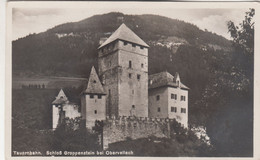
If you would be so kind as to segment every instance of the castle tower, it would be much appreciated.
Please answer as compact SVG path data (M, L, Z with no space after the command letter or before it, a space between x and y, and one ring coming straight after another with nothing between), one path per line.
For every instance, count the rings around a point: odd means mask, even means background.
M62 119L66 118L64 116L63 106L64 104L68 104L69 102L67 97L62 89L61 89L55 99L52 103L53 107L52 108L52 129L56 130L55 129L57 128L58 124L60 124L62 120Z
M149 46L140 38L124 24L122 24L98 49L98 58L99 74L102 78L102 82L106 93L107 93L106 110L107 116L111 117L126 116L148 117L148 48Z
M77 117L80 117L81 115L79 111L79 106L74 103L69 102L69 101L63 90L61 89L55 99L52 103L53 107L52 108L52 115L53 119L52 126L53 130L54 130L62 123L65 118L68 118L73 119Z
M103 87L101 83L94 67L92 67L91 71L87 85L87 88L83 90L83 91L81 94L81 114L83 119L86 120L86 127L90 129L94 126L95 122L95 120L105 120L106 118L106 95L104 91Z

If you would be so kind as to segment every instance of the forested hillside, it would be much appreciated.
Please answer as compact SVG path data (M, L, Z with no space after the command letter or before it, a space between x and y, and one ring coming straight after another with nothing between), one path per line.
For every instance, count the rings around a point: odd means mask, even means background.
M97 66L97 50L100 38L110 36L123 22L146 42L150 45L149 52L149 74L167 70L174 75L175 72L179 72L182 82L190 88L189 95L189 124L197 126L201 125L205 126L216 151L210 156L252 156L253 152L253 71L252 67L254 56L245 54L246 49L239 48L240 44L235 41L232 42L222 37L210 32L204 31L192 24L182 21L154 15L125 15L121 13L110 13L102 15L97 15L78 22L62 24L42 33L29 35L23 38L13 41L12 49L13 59L13 76L22 77L47 76L56 76L87 77L90 71L92 65ZM231 28L227 26L227 31Z

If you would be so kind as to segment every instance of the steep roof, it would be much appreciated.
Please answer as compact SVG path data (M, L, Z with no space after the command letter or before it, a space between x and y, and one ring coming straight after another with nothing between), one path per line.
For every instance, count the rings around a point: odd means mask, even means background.
M175 77L168 72L166 71L164 72L157 73L155 74L149 75L149 87L148 85L149 89L150 89L166 86L177 87L175 88L179 87L178 83L177 83L176 79L180 79L178 74L177 72ZM180 88L183 89L189 89L188 87L181 83L181 80L180 82Z
M56 99L51 103L54 104L62 104L69 103L68 99L63 90L61 89L56 97Z
M96 71L94 67L94 65L91 70L91 71L88 81L87 88L85 90L84 89L82 93L89 94L105 94L105 92L101 83L98 76Z
M130 42L137 44L138 44L145 47L150 47L139 37L130 29L123 23L102 45L97 49L99 49L112 42L118 39Z

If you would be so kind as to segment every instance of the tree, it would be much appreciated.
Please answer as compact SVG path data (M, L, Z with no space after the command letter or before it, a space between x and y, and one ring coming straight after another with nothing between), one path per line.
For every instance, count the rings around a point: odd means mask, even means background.
M234 22L230 21L228 23L228 31L230 32L231 36L233 39L233 43L237 49L239 49L249 56L253 56L254 52L254 22L252 21L253 17L255 14L255 9L251 8L250 11L246 12L245 18L242 23L239 24L239 26L235 26Z
M237 65L235 66L239 66L240 71L246 75L249 78L250 82L253 82L253 69L254 63L253 65L254 59L254 26L253 17L255 14L255 9L251 8L248 12L245 13L245 18L242 23L239 24L239 26L235 26L234 22L230 21L228 23L228 32L230 32L233 43L234 49L234 54L233 59Z

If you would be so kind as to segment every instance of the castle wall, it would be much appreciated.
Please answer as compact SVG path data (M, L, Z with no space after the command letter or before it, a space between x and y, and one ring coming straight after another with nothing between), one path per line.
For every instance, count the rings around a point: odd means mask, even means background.
M165 119L155 119L145 118L125 117L120 117L117 119L107 119L104 124L105 124L103 130L103 139L104 149L108 148L109 143L113 143L126 140L128 138L135 139L142 138L146 138L150 136L163 137L168 137L170 131L169 126L169 122Z
M85 95L81 95L81 115L83 120L86 120L86 99Z
M115 68L108 70L102 74L103 78L102 80L103 82L103 87L107 95L106 102L106 115L110 117L114 116L118 116L118 101L119 97L118 88L118 75L120 71L120 68L116 67Z
M167 87L160 87L162 88L149 89L149 117L151 117L156 118L154 117L163 118L167 118L168 116L168 91ZM157 96L159 96L159 100L158 101ZM160 111L158 111L158 108L160 108Z
M86 127L90 129L94 126L96 120L105 120L106 118L106 110L105 106L106 101L106 97L105 95L101 95L101 99L98 98L98 95L92 95L95 97L91 98L90 99L90 95L86 94L88 95L83 95L85 96L86 104Z
M58 106L54 105L53 104L52 111L52 128L55 129L57 128L59 121L59 110Z
M120 50L119 53L119 64L122 68L122 70L119 75L119 115L122 116L131 116L144 117L148 117L148 72L147 74L148 68L148 57L140 54L133 53L129 53L129 52L124 50ZM131 67L129 67L129 61L131 61Z
M136 54L139 54L147 57L148 55L148 48L144 47L139 46L141 45L136 44L136 45L130 42L126 42L125 44L125 42L120 40L117 45L118 49L127 51L128 52ZM132 46L135 45L135 47Z
M112 44L110 44L97 52L99 57L98 59L98 63L99 69L98 67L99 73L98 72L100 79L101 77L101 82L107 95L106 102L106 113L107 117L118 116L118 73L120 72L120 68L118 68L118 53L114 51L116 51L119 43L115 42Z
M168 87L168 103L169 101L168 108L169 118L173 119L174 118L179 122L185 126L183 127L188 127L188 92L189 91L178 88L176 88ZM171 94L177 94L177 100L173 99L171 99ZM177 112L171 112L171 107L177 107ZM181 113L181 108L182 108L186 109L186 113ZM181 96L185 96L185 101L181 100Z

